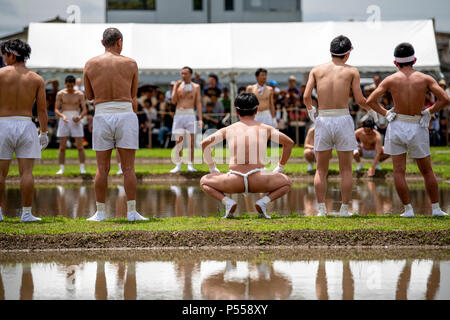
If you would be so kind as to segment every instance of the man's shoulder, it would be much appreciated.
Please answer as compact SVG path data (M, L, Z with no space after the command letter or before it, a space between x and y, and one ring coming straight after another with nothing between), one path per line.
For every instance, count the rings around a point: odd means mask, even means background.
M44 80L43 80L42 76L41 76L35 72L28 69L29 76L35 81L38 83L43 84L44 84Z
M67 93L67 89L65 88L60 90L59 90L56 95L57 97L60 96L61 96Z
M125 62L133 64L138 64L135 62L137 61L132 58L125 56L120 55L122 56L120 56Z

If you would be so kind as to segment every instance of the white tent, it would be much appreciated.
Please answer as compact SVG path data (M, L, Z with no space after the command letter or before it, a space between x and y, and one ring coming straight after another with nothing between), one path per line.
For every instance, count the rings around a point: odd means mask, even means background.
M378 23L362 22L269 23L182 24L59 24L31 23L29 30L29 43L32 49L31 60L27 63L30 68L42 70L68 70L81 71L88 59L104 52L100 41L104 29L110 26L118 27L124 35L124 49L122 54L133 58L137 61L139 70L149 72L178 72L182 66L188 65L198 71L211 71L231 73L253 72L259 67L263 67L272 72L307 72L314 66L330 60L329 43L337 35L344 34L350 38L354 47L348 63L359 68L361 72L387 72L395 70L393 63L393 52L396 45L401 42L410 42L415 47L417 60L416 68L420 70L439 71L440 67L432 20L416 20L414 21L383 21Z

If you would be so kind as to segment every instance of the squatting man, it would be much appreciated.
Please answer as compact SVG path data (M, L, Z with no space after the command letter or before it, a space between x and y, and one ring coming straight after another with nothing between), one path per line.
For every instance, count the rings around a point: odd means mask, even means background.
M294 142L288 137L271 126L259 122L255 120L259 102L255 94L251 93L242 93L235 100L235 107L240 121L217 131L203 140L201 144L204 158L211 172L201 178L200 185L204 192L221 202L225 205L226 211L223 218L232 217L237 207L237 203L224 194L243 193L267 193L264 197L255 202L255 207L261 217L270 218L266 211L269 203L288 193L291 188L291 181L286 175L282 173L285 165L289 159ZM230 154L229 169L228 173L220 173L212 159L211 148L226 139ZM283 148L281 159L273 172L266 172L263 161L266 154L267 144L269 140L279 143Z

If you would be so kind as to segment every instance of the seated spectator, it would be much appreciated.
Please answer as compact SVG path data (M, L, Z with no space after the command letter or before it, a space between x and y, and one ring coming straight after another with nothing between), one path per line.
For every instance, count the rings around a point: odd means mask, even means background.
M176 83L176 81L172 81L171 80L170 85L168 89L165 93L165 101L170 103L171 102L172 92L173 87Z
M288 95L287 99L295 98L295 99L299 98L300 92L300 91L296 86L297 81L295 76L291 75L288 79L288 89L287 87L286 92Z
M194 79L192 79L192 82L196 83L200 85L200 89L202 93L203 92L205 85L205 80L201 78L199 73L195 72Z
M220 117L216 115L214 115L214 105L212 102L208 102L206 106L206 109L203 115L204 130L214 129L218 129L220 126Z
M223 105L224 111L224 113L230 113L231 104L231 100L229 96L229 92L228 88L225 87L223 90L223 92L222 96L219 100L219 102Z
M158 134L158 141L160 145L160 147L165 147L165 137L170 134L173 122L173 120L175 112L175 107L176 106L171 103L165 103L164 105L160 105L159 113L160 115L160 126Z
M279 103L275 103L276 117L277 125L276 127L279 131L287 135L288 135L288 126L289 122L288 113L285 107Z
M208 78L208 83L207 87L204 88L204 94L209 97L213 96L214 94L217 98L218 97L221 95L222 91L218 86L218 76L214 74L210 74Z
M220 101L219 101L217 96L215 95L210 96L211 100L210 102L213 104L213 111L214 113L223 114L224 112L224 107Z

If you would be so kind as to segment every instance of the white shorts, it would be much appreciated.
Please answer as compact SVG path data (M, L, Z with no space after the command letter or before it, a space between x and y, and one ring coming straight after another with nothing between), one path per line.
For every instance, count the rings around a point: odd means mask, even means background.
M255 121L274 127L276 127L276 120L273 118L271 113L270 110L263 110L265 111L257 112L255 116Z
M330 109L326 110L319 110L319 115L315 121L314 144L314 151L322 151L331 150L334 148L338 151L354 151L357 147L357 143L354 132L354 122L347 109Z
M374 159L376 155L376 151L375 149L373 150L368 150L361 146L362 152L362 157L365 158L370 159Z
M137 116L133 111L131 103L127 102L109 102L96 105L95 108L95 115L93 119L93 150L98 151L104 151L116 148L131 149L139 149L139 124Z
M196 117L195 113L193 109L184 109L182 110L176 110L174 117L172 129L172 134L178 134L183 135L186 131L190 134L195 134Z
M399 155L407 152L411 158L418 159L424 158L430 155L429 134L428 128L421 127L419 124L420 116L415 116L415 117L398 114L397 115L396 119L388 124L385 136L385 153L391 155Z
M15 152L16 158L41 159L41 150L36 125L31 121L31 117L24 117L15 116L11 117L0 117L0 160L11 160Z
M63 113L67 118L69 121L68 123L64 122L62 118L60 118L58 124L57 137L69 137L80 138L84 136L83 126L80 121L76 123L73 121L73 117L78 115L80 114L76 111L64 111Z

